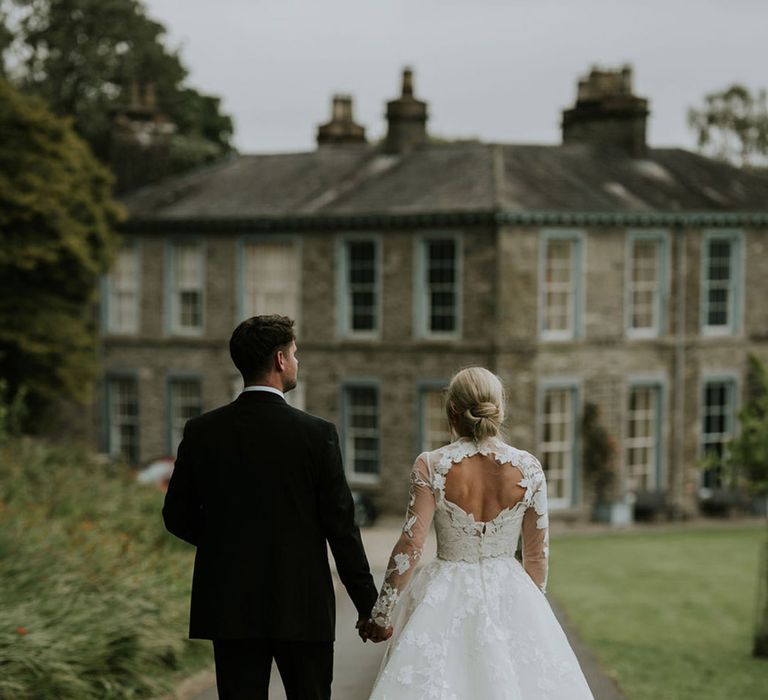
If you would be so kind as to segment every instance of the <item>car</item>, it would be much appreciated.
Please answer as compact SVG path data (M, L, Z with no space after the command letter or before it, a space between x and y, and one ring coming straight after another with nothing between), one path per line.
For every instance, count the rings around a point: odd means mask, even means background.
M354 504L355 516L355 521L359 527L369 527L374 524L378 516L378 511L373 501L369 495L363 492L357 491L352 491L352 495Z

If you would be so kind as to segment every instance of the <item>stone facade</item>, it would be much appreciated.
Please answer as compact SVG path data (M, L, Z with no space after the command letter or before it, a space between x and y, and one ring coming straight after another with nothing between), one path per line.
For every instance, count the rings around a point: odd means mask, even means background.
M283 211L245 212L258 192L236 204L220 194L221 210L207 218L190 212L208 205L206 187L218 187L227 174L219 169L128 200L130 216L124 238L140 255L139 323L131 333L103 333L105 382L97 407L100 445L115 452L107 388L110 377L131 376L137 387L138 462L173 452L168 383L173 377L191 377L200 382L200 409L208 410L232 400L238 381L226 347L232 330L242 317L241 289L244 241L293 240L299 266L298 333L302 402L305 410L335 421L345 443L345 387L364 381L378 390L378 478L349 478L353 487L370 492L384 511L403 510L410 467L424 445L424 389L443 386L460 367L478 363L500 374L507 388L508 440L544 458L545 405L556 398L569 412L567 445L559 455L567 462L562 483L553 478L554 509L562 517L586 517L592 497L581 466L578 420L585 401L599 404L604 424L619 446L620 496L627 492L631 391L652 386L657 480L649 490L663 492L674 515L694 512L701 480L703 380L725 376L736 391L727 410L736 412L749 352L768 362L768 309L760 302L768 290L767 217L752 201L768 201L768 181L744 180L738 191L756 193L753 199L707 215L699 200L635 210L627 193L634 184L578 186L606 200L603 214L577 211L557 198L567 199L561 180L552 181L554 203L545 214L497 203L514 177L515 158L533 158L567 167L571 159L604 157L576 143L556 153L483 145L438 151L409 147L405 156L359 151L363 160L326 146L306 160L312 183L297 180L294 155L285 158L292 198ZM423 244L434 237L453 240L457 247L458 333L423 338L417 307L424 294ZM340 249L348 239L376 242L378 328L373 334L344 333ZM202 332L192 337L169 332L168 277L171 242L191 236L202 245L204 278ZM734 237L729 273L732 332L711 334L702 327L704 245L716 233ZM650 238L658 241L658 333L636 338L628 329L629 279L634 274L630 246ZM547 244L571 240L573 314L574 333L562 338L548 337L543 328ZM446 190L456 178L447 162L481 163L475 184L492 172L487 201L480 185L467 183L465 201L446 196L442 212L420 203ZM321 166L335 169L348 156L350 165L322 194L315 190ZM305 202L328 202L337 210L302 211L295 194L306 187ZM382 201L390 194L398 203L349 212L356 202ZM660 152L654 166L673 173L672 157ZM268 163L274 181L280 177L274 155ZM635 169L634 155L621 156ZM255 161L231 165L256 168ZM404 212L404 197L415 197ZM708 169L699 179L713 181ZM701 158L703 169L716 168Z
M305 409L341 424L341 387L347 379L375 379L379 386L381 475L378 485L355 484L374 493L384 509L400 508L414 455L420 450L418 389L426 382L443 383L462 366L480 363L501 375L508 390L508 436L513 443L537 453L541 427L537 422L542 383L551 378L566 378L579 386L579 402L592 401L600 405L607 429L621 443L626 431L627 391L632 377L655 376L662 387L662 484L686 510L693 510L699 481L702 376L732 372L741 386L749 352L768 362L768 313L763 305L749 302L760 297L768 275L763 230L744 231L744 322L742 331L731 336L706 337L700 331L701 248L702 230L669 231L671 283L665 306L667 330L655 339L630 339L624 331L627 229L585 229L584 336L574 341L539 340L541 231L530 227L497 227L460 229L463 251L461 339L448 341L419 339L414 333L414 246L424 231L378 232L382 240L381 334L375 341L339 338L335 283L336 247L341 234L295 233L301 241L301 303L299 343ZM239 320L237 314L235 274L239 236L211 235L203 237L206 260L205 334L198 338L173 337L166 333L163 271L168 239L163 235L137 235L142 269L140 330L135 336L105 335L103 349L106 374L133 371L138 376L140 416L139 460L144 461L170 452L166 382L171 375L196 375L202 380L202 405L207 410L232 400L236 372L227 354L228 337ZM581 515L590 498L576 469L574 505L563 511Z

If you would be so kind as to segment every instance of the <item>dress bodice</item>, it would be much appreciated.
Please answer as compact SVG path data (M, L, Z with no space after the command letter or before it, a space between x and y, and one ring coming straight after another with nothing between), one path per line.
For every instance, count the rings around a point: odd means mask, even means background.
M472 515L465 512L458 506L445 500L435 509L434 522L437 538L437 556L445 560L454 561L477 562L484 557L514 556L521 529L523 511L514 508L503 512L489 522L476 521Z
M489 439L477 444L470 440L463 438L430 455L428 464L432 469L432 484L436 502L434 521L439 557L446 560L476 562L485 557L514 556L521 531L525 510L533 503L537 489L543 479L543 471L535 458L528 453L510 446L497 439ZM490 521L478 521L457 504L448 500L445 495L445 479L452 466L475 454L489 455L501 464L517 467L524 476L519 485L525 487L525 495L519 502L502 510ZM541 512L537 524L541 527L547 527L545 504L537 503Z
M541 465L533 455L508 445L498 438L491 438L478 442L463 437L445 447L419 455L411 473L408 510L402 534L393 551L383 586L372 616L379 624L386 625L399 595L404 589L420 556L430 524L434 521L437 539L437 555L442 560L478 563L488 557L514 557L521 533L523 537L523 562L526 570L543 592L546 586L548 546L548 526L545 477ZM446 478L453 466L477 454L493 457L499 465L515 467L524 477L517 484L524 489L524 495L519 501L501 510L491 521L479 521L457 504L447 499L445 493Z

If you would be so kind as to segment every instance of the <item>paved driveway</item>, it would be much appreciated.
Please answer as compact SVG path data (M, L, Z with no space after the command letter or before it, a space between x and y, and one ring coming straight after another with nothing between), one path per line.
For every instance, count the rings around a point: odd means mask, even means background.
M335 649L333 700L367 700L385 649L385 644L362 643L357 636L354 626L357 616L356 611L334 573L337 592L337 639ZM596 700L625 700L615 683L603 673L594 655L569 627L567 617L548 593L548 598L556 615L560 621L581 664L584 673ZM401 520L388 520L362 531L364 543L377 585L381 584L391 548L399 535ZM277 669L273 667L269 700L286 700ZM427 561L434 556L437 547L432 532L425 546L423 560ZM215 688L209 688L200 694L193 695L193 700L219 700Z

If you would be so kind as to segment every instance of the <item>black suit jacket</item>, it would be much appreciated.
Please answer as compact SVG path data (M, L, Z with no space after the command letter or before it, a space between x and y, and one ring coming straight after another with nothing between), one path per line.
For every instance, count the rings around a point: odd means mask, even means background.
M333 641L335 625L335 600L326 544L330 544L339 576L361 616L369 616L377 594L354 518L354 505L344 474L335 425L291 407L276 393L244 392L233 403L187 421L163 507L163 518L168 531L197 547L193 578L189 634L191 638L222 639L251 638L306 641Z

